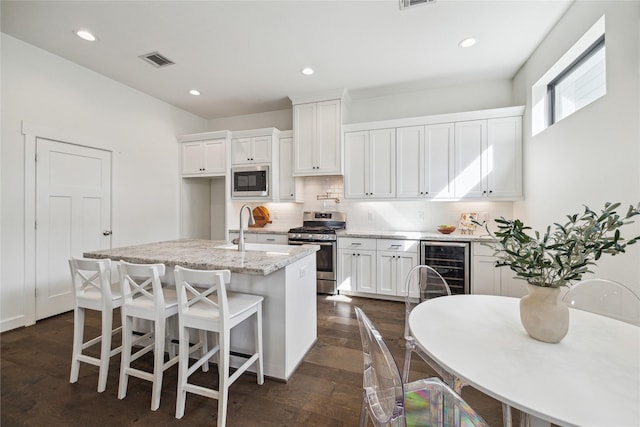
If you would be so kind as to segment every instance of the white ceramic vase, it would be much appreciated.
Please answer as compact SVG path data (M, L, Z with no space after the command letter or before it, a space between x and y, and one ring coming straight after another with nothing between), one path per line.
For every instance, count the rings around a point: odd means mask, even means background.
M520 316L522 324L529 335L537 340L549 343L557 343L561 341L568 332L569 322L569 309L560 299L560 288L543 287L527 284L529 293L521 298L520 303Z

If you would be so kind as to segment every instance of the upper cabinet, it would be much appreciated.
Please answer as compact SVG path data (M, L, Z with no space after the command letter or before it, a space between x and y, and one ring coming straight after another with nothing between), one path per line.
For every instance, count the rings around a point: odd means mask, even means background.
M403 127L397 129L397 198L430 198L437 199L454 197L454 123L445 123L436 125Z
M520 198L522 194L522 116L460 122L455 124L455 195L459 198L485 198L510 200Z
M294 175L301 176L330 175L343 174L342 170L341 109L341 100L335 99L326 101L297 104L293 105L294 157Z
M195 176L222 176L226 175L228 167L227 160L227 145L230 133L226 131L220 132L211 132L199 134L187 135L178 137L179 142L181 142L181 172L184 177Z
M301 187L301 182L302 178L296 178L293 174L293 142L292 131L282 131L280 134L279 145L279 181L280 201L294 201L299 202L303 201L302 197L303 191Z
M517 200L522 198L522 117L525 107L510 107L498 109L391 120L367 123L344 124L345 150L345 198L424 199L457 200L478 199ZM382 150L395 145L395 152L384 154ZM388 185L395 186L395 190L389 189ZM390 139L395 131L395 140ZM396 163L389 166L388 161Z
M380 130L353 132L345 133L345 176L344 180L345 198L375 199L380 198L391 198L395 196L396 188L395 182L396 176L396 162L395 158L396 146L395 129L381 129Z
M231 157L233 165L267 163L272 163L272 135L264 135L249 137L242 137L236 138L235 132L231 144Z

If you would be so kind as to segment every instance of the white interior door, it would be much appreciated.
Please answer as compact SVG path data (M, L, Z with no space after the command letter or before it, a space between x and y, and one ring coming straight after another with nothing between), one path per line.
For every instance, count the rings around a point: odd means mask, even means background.
M71 256L81 257L83 252L90 250L109 249L111 242L111 152L40 138L36 139L36 306L35 311L37 320L73 309L73 298L68 260Z

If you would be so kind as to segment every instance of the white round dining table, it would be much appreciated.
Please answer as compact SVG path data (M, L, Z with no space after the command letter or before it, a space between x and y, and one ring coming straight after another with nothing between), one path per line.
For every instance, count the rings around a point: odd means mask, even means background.
M521 324L519 314L519 298L482 295L455 295L427 300L414 308L409 317L410 329L418 345L441 366L468 384L494 398L539 419L563 426L638 427L640 423L640 327L576 309L570 309L570 324L568 333L560 343L552 344L535 340L528 335Z

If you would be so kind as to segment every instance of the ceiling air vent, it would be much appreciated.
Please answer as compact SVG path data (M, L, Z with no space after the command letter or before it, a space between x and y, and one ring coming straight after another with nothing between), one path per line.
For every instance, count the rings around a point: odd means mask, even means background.
M401 10L407 8L423 4L433 3L437 0L401 0L399 1Z
M158 68L159 68L174 64L174 62L170 60L161 54L157 52L153 52L147 54L141 55L140 58L148 62Z

